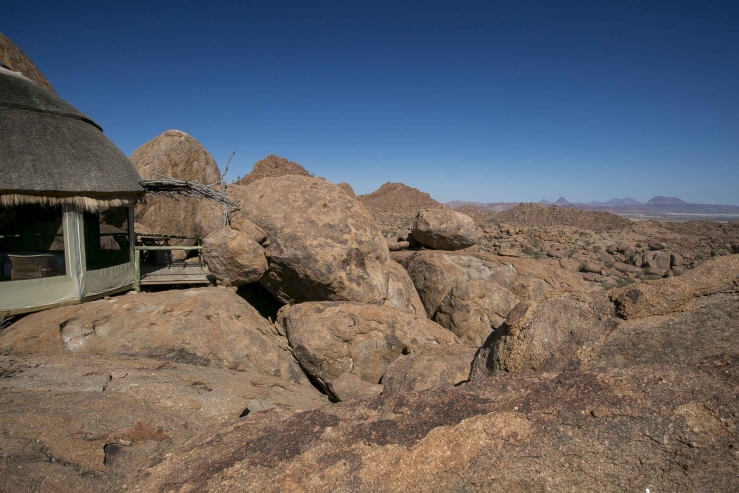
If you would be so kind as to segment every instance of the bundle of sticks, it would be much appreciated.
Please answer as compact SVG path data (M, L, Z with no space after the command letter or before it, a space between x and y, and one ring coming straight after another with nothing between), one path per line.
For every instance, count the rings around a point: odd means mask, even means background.
M238 204L229 199L224 188L217 188L217 186L222 185L220 182L212 185L205 185L195 181L187 181L179 180L168 176L156 174L161 178L157 179L143 179L139 182L144 189L149 193L162 196L166 196L177 200L178 196L203 197L221 203L224 207L233 210L239 210Z

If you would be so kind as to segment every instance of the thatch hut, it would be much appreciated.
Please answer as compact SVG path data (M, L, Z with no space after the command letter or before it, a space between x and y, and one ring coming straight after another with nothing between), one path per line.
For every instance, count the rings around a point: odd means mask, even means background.
M19 74L0 66L0 316L74 303L131 288L134 276L133 251L133 205L145 196L137 172L123 153L106 137L95 122L59 97Z

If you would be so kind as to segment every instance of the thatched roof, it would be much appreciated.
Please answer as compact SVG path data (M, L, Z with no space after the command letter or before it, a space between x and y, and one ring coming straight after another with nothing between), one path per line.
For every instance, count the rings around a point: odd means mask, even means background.
M103 134L102 130L95 122L59 97L20 75L0 67L0 178L0 202L6 205L22 203L39 203L44 204L75 203L90 209L103 206L135 201L143 196L144 190L139 184L140 177L126 156Z

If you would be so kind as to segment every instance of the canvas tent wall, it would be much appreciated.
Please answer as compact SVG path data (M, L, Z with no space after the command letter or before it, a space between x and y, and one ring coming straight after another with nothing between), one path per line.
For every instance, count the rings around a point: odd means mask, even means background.
M97 124L75 108L21 75L0 67L0 315L27 311L79 301L130 287L133 281L133 205L144 196L144 191L139 184L139 176L128 159L102 132Z

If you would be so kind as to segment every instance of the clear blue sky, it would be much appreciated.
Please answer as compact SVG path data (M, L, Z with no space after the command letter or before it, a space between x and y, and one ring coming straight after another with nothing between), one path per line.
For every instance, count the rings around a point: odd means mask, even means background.
M243 2L226 5L212 1L41 2L27 0L8 2L3 9L0 30L28 54L64 98L95 119L126 154L167 129L178 128L200 140L223 168L232 148L237 148L228 177L248 174L254 162L270 153L281 155L334 182L349 181L358 193L368 193L387 181L400 181L428 192L437 200L510 201L566 198L577 202L629 196L645 201L655 195L674 195L690 202L739 204L739 2L638 1L442 2L427 1Z

